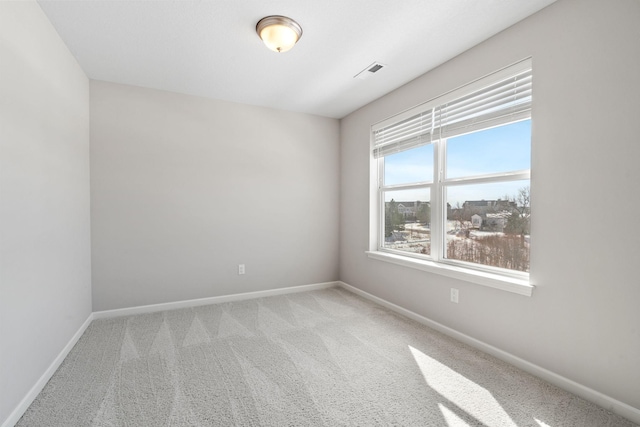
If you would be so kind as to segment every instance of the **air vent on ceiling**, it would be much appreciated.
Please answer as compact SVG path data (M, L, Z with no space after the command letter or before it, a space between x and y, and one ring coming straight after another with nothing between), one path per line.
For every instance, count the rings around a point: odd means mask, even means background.
M385 67L387 67L385 65L377 62L374 62L367 67L363 70L354 76L354 78L357 78L363 80L368 78L374 74L378 72Z

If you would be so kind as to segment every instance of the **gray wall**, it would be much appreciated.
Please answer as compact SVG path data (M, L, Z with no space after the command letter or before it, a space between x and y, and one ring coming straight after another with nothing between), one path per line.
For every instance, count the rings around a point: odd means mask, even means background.
M346 117L341 121L341 200L340 277L345 282L432 319L640 409L640 289L637 269L640 264L640 243L636 225L640 204L640 166L640 101L640 48L640 1L562 0L414 81ZM532 233L531 280L536 286L533 297L525 297L367 258L365 254L369 239L369 125L528 56L533 56L534 86L532 161ZM460 289L460 304L449 303L450 287ZM429 55L429 44L425 41L424 52L415 53Z
M91 191L93 307L95 311L271 289L338 280L339 172L339 120L230 103L129 86L91 81ZM238 275L239 263L246 264L246 275Z
M54 360L91 313L91 298L89 180L89 81L36 3L28 2L0 2L0 336L0 424L4 421Z

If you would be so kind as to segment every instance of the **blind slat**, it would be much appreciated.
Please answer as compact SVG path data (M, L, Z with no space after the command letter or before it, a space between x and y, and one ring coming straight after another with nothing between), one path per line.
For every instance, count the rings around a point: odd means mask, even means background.
M445 103L441 105L446 105L453 110L463 110L467 108L469 104L475 104L480 103L485 99L489 99L506 94L511 94L515 92L523 92L531 89L532 81L530 73L526 75L519 75L517 83L513 81L509 83L511 79L492 85Z
M499 126L504 124L527 119L530 117L530 109L528 108L521 110L514 110L510 113L505 115L503 111L498 114L482 116L481 118L474 118L469 120L458 122L455 126L451 126L444 129L440 128L437 137L440 138L449 138L481 130Z
M508 87L504 87L482 95L467 99L462 102L458 102L446 104L440 108L447 116L451 121L457 117L467 115L476 112L496 107L508 108L509 104L518 100L526 100L531 97L531 84L527 84L516 88ZM437 122L440 117L436 117Z
M433 126L432 121L432 115L430 111L428 114L422 113L419 114L396 124L386 127L375 132L376 143L376 147L396 143L400 143L404 140L413 138L422 134L425 134L430 132Z
M384 146L374 149L373 155L376 158L382 157L397 153L425 145L430 144L432 140L430 134L429 135L405 140L399 143Z

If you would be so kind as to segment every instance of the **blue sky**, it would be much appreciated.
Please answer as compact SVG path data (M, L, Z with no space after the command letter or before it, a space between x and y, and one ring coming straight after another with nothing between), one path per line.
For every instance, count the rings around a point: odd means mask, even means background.
M530 119L449 139L447 143L447 177L451 178L530 169L530 144L531 126ZM424 146L385 157L385 184L390 185L426 181L433 182L433 144ZM486 200L502 198L506 195L515 195L519 188L530 185L528 180L504 183L449 187L448 202L455 206L457 202L461 204L466 200ZM385 200L428 200L428 190L398 191L386 194Z

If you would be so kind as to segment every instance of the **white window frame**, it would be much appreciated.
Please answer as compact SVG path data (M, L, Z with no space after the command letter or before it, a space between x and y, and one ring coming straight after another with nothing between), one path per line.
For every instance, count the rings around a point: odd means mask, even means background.
M445 247L446 203L444 199L444 191L451 186L502 182L531 179L530 169L488 175L454 178L445 178L447 138L435 138L431 136L434 150L434 175L432 181L385 186L383 182L384 172L384 153L375 158L374 152L389 147L382 144L375 145L375 133L379 131L421 114L432 115L431 121L436 116L435 109L447 103L458 99L532 68L531 58L528 58L468 84L373 125L371 129L372 195L370 250L366 254L371 258L442 275L531 297L534 288L528 273L444 258ZM392 249L384 247L384 192L391 190L430 188L431 224L431 255L427 256ZM515 112L512 116L499 117L496 123L471 125L471 132L532 118L529 99L528 110ZM418 142L413 137L413 143L417 146L426 144ZM404 148L407 143L397 144Z

